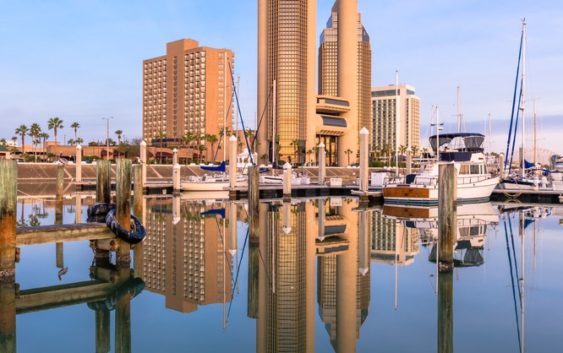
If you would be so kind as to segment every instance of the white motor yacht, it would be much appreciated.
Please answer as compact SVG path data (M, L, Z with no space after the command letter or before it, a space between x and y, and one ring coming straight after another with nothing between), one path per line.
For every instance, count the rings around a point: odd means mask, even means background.
M499 182L499 178L488 173L485 156L482 147L485 135L473 133L454 133L439 135L439 144L437 135L430 137L430 142L439 161L426 165L420 173L408 175L402 180L386 184L383 188L384 203L388 204L425 205L438 204L439 185L438 181L439 165L453 163L458 173L457 182L457 202L484 202L489 200L492 193Z

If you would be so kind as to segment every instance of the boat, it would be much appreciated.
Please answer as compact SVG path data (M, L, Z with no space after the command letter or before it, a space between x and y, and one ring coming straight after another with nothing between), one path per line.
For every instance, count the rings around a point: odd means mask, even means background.
M383 188L384 204L427 205L438 204L438 176L439 166L445 164L453 164L457 172L457 201L466 203L477 202L485 202L489 200L492 193L499 183L499 178L487 172L486 158L482 146L485 138L483 134L473 133L452 133L430 136L430 143L437 157L437 161L427 164L419 174L410 174L400 180L387 183Z
M207 174L200 176L190 176L187 180L180 183L180 187L182 191L191 192L220 191L228 191L229 189L230 183L228 175L224 174ZM237 176L237 186L247 186L247 178L243 176Z
M456 242L454 256L454 267L480 266L484 263L483 254L486 234L489 226L498 224L500 220L498 209L490 203L480 203L476 204L466 204L460 205L457 209L457 223ZM438 209L437 207L384 205L383 212L383 216L388 219L395 219L407 228L416 229L420 234L420 238L423 244L432 246L429 256L429 261L434 262L436 261L439 221Z

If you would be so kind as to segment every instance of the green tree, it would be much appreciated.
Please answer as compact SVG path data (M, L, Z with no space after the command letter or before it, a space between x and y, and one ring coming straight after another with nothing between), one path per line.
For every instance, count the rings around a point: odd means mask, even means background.
M70 126L74 131L74 140L77 141L75 140L79 137L77 137L77 132L80 127L80 124L77 122L73 122Z
M79 137L75 140L75 144L80 145L85 141L80 137Z
M36 148L40 141L41 128L39 124L35 123L33 123L30 128L28 134L31 137L32 141L32 146L34 150L34 159L36 163L37 161L37 153Z
M53 130L54 134L55 143L58 143L58 133L60 129L64 128L63 124L63 120L62 120L58 117L53 117L48 120L48 128L49 130Z
M218 141L218 139L217 135L211 134L206 134L205 137L206 141L211 144L211 151L213 159L213 162L215 162L215 154L216 156L215 149L215 145Z
M123 132L122 130L116 130L115 133L117 135L118 141L118 143L120 146L122 142L122 138Z
M41 140L42 138L43 148L44 152L46 152L46 141L48 140L49 136L49 134L45 132L42 132L40 135Z
M201 144L198 145L199 157L199 163L202 163L202 160L203 152L208 149L207 148L205 145Z
M29 132L29 128L25 125L23 124L16 128L15 133L21 137L21 141L22 147L21 145L22 152L23 154L25 142L25 137L28 133Z
M352 150L348 148L344 153L347 155L347 160L349 166L350 164L350 155L353 154L353 150Z

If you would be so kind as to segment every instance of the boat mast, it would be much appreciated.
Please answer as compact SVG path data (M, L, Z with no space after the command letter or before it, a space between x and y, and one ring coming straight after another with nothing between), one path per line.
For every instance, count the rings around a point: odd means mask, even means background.
M437 144L437 162L441 161L440 160L440 149L439 151L440 145L440 123L439 106L436 106L436 126Z
M277 114L277 82L275 79L273 82L273 103L272 101L273 109L273 114L272 135L272 166L275 166L276 162L276 144L277 140L276 135L277 131L276 133L277 120L276 122Z
M397 69L395 73L396 93L396 103L395 126L395 152L396 172L396 176L400 175L399 174L399 148L400 116L401 111L400 108L400 100L399 77L399 72Z
M520 108L522 116L522 176L526 175L525 174L525 121L526 95L526 55L527 37L527 33L526 22L523 18L523 42L522 65L522 69L521 98L521 104Z
M533 104L534 109L533 118L533 160L534 164L537 164L537 123L536 106L536 102L534 99L534 106Z
M462 132L463 120L463 115L461 111L460 91L460 86L457 86L457 93L456 104L456 108L457 114L456 112L457 120L457 127L458 133L461 133Z
M223 118L223 161L227 161L227 136L226 138L227 132L226 130L227 126L227 113L228 115L226 103L227 99L227 81L226 77L227 61L227 53L225 50L224 55L224 69L225 75L223 91L224 92L223 99L223 113L224 111Z

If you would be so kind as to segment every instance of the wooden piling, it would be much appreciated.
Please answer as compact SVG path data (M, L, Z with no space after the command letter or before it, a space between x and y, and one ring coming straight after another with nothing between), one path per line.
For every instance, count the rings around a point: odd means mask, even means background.
M133 212L138 218L142 217L143 198L144 198L142 178L142 165L138 164L132 166L134 182L133 180L134 188L134 199Z
M145 188L147 183L147 166L148 162L147 155L147 145L145 141L143 139L140 144L140 156L142 172L142 184L143 188Z
M259 220L259 200L260 196L259 185L259 168L256 166L252 166L248 168L248 192L249 212L251 231L256 230L256 235L258 231L257 229Z
M111 349L110 344L110 311L105 307L105 303L101 302L95 312L96 338L96 353L109 353Z
M437 339L438 353L453 353L453 272L438 273L438 321L438 332Z
M325 145L321 142L318 146L318 164L319 168L318 173L318 182L320 185L324 185L325 180L326 176L326 154Z
M4 278L9 281L13 280L15 273L16 245L17 191L17 166L16 161L8 160L0 160L0 283Z
M80 144L77 144L76 148L75 161L75 182L77 183L81 183L82 181L82 148Z
M110 203L111 183L111 166L109 160L98 160L96 166L96 174L97 178L96 187L96 203Z
M119 225L127 231L131 231L131 160L122 158L117 160L116 177L116 218ZM129 267L131 259L130 258L130 245L124 241L120 241L120 245L117 255L117 265Z
M64 180L65 172L63 164L58 164L57 168L56 191L55 216L55 225L63 225L63 209L64 187ZM64 246L62 242L57 242L55 250L56 256L56 267L60 269L64 269Z
M6 278L0 278L0 352L4 353L16 353L16 289L15 278L12 276L9 280Z
M233 134L229 139L229 180L230 198L235 200L236 196L237 172L237 139Z
M118 299L115 311L115 353L131 353L131 305L130 303L132 298L131 294L128 292ZM126 267L121 267L119 270L119 281L123 282L130 278L130 269Z
M283 167L283 201L286 202L290 202L291 200L292 188L292 165L286 162Z
M453 270L453 253L457 238L457 172L454 164L441 164L439 167L439 175L438 179L439 185L439 226L438 253L439 271L449 271Z
M360 191L364 193L368 193L369 183L368 181L369 177L369 132L365 127L360 130Z

